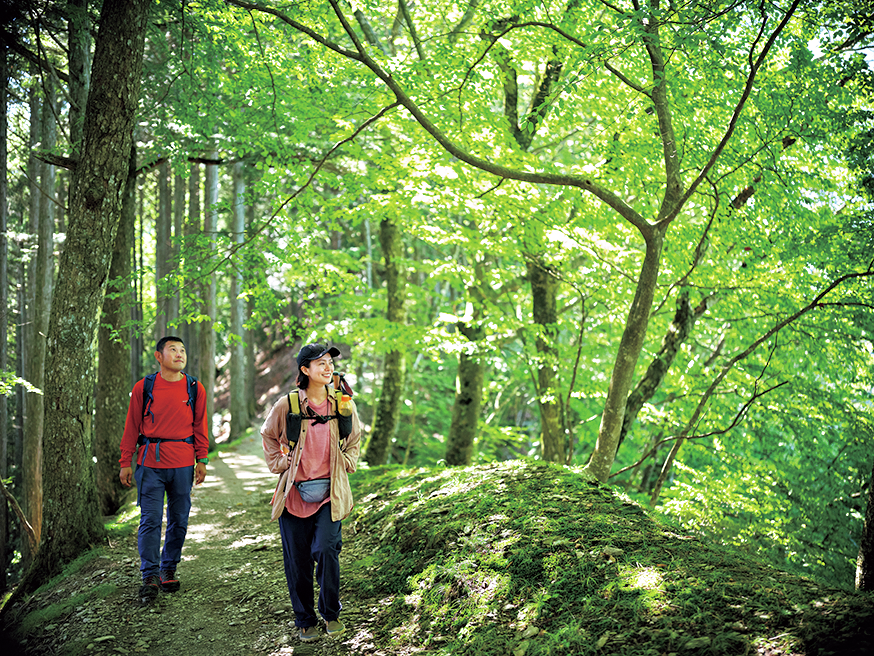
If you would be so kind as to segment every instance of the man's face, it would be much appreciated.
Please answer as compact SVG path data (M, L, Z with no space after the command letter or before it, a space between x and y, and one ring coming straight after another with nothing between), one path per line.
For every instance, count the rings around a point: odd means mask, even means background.
M163 351L155 353L156 358L161 367L180 372L185 368L187 361L187 356L184 345L180 342L175 342L171 341L165 343L163 347Z
M325 385L332 383L333 379L334 366L332 357L327 354L318 359L310 361L309 365L301 368L303 372L315 383Z

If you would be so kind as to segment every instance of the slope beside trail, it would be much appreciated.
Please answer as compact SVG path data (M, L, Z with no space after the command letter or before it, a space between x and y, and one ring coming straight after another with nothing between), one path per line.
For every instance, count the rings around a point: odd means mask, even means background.
M55 604L67 607L61 615L48 614L42 625L33 629L23 646L27 654L149 654L153 656L299 655L367 653L370 633L360 620L373 614L359 610L357 602L341 590L344 611L341 616L348 628L340 638L323 636L316 642L304 644L299 640L285 582L278 526L270 518L270 500L276 479L266 468L258 434L233 449L221 452L209 462L207 481L195 487L187 539L177 573L182 584L178 593L162 593L156 601L142 607L137 596L140 577L135 533L105 547L102 554L50 591L32 597L25 605L31 610ZM354 532L344 523L342 565L356 558ZM90 592L79 605L69 603L72 596ZM93 595L95 586L104 586L107 596Z

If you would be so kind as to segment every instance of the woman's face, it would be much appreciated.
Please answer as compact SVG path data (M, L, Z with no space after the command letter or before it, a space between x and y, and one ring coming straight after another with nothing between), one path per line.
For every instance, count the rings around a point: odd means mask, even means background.
M309 366L302 366L301 369L306 376L313 382L317 384L327 385L333 382L333 378L334 366L332 357L328 354L318 359L310 361Z

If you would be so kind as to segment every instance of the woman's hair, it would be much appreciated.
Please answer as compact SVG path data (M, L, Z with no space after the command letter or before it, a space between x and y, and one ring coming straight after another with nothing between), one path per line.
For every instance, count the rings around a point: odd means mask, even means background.
M310 381L309 377L299 368L297 379L297 387L300 389L307 389Z

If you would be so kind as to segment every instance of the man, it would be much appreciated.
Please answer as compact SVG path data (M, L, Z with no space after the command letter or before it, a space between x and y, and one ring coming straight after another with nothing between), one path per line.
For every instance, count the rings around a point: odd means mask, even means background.
M161 370L135 384L131 395L124 433L121 441L120 480L125 487L130 487L134 475L131 463L133 455L137 453L136 479L141 516L138 534L138 548L141 560L142 584L139 597L144 601L154 599L160 591L175 592L181 585L175 574L186 535L191 504L192 481L199 485L205 480L208 448L206 429L206 397L203 385L183 372L187 362L185 347L180 337L168 336L157 341L155 356ZM167 522L163 551L160 550L162 520L165 492L167 499Z

